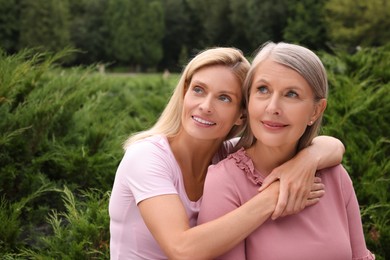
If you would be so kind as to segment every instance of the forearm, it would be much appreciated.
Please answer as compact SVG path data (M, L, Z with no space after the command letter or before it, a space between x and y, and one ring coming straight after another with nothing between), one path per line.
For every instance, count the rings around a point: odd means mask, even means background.
M194 260L194 255L199 259L211 259L225 253L242 241L252 232L268 219L274 210L276 203L278 191L278 183L274 186L270 187L241 206L223 216L209 222L199 225L184 232L177 238L178 246L176 252L171 254L173 259L185 259L188 257Z
M305 158L305 160L309 161L313 161L317 163L317 170L337 165L337 164L341 163L345 149L344 145L339 139L329 136L319 136L314 138L311 145L305 149L301 150L297 155L297 157L301 157Z

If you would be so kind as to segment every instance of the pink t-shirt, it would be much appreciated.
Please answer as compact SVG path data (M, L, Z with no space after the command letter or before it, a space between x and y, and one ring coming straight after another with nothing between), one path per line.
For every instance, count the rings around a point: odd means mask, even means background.
M277 260L293 259L339 260L353 259L366 260L375 259L371 252L366 248L358 203L351 180L342 165L334 166L317 172L325 186L325 194L317 204L306 208L298 214L284 217L274 221L269 219L242 242L230 251L217 259ZM258 189L265 177L255 169L252 161L243 149L241 149L216 165L210 166L205 185L203 200L199 214L198 223L204 223L219 217L233 210L246 202L258 193Z
M177 194L180 198L186 210L191 228L196 225L201 200L196 201L192 201L188 198L184 187L181 170L172 152L166 137L157 135L144 139L133 144L127 149L121 162L117 170L109 204L110 226L110 255L112 260L117 259L152 259L154 260L167 258L147 228L140 214L137 204L141 201L148 198L160 195L169 194ZM215 163L226 157L227 153L232 147L235 141L231 142L226 142L215 157L213 161Z

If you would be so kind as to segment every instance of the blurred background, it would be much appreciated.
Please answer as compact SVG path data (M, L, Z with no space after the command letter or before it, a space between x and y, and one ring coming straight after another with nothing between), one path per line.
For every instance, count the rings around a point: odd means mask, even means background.
M113 68L122 67L127 71L178 71L185 62L196 52L209 46L233 46L239 48L247 55L251 55L265 41L285 41L301 44L314 50L330 51L339 48L354 52L361 47L386 45L390 40L390 4L388 0L226 0L70 0L0 0L0 47L11 54L26 48L37 47L44 50L57 51L67 47L78 49L78 52L67 58L66 65L101 63Z

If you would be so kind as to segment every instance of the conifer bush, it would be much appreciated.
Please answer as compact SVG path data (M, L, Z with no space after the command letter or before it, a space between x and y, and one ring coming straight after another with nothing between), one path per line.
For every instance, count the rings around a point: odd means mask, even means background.
M68 50L61 53L37 53L26 50L10 57L0 52L0 183L1 187L0 220L8 224L0 230L0 258L26 257L35 258L67 258L72 259L107 258L108 228L107 196L86 195L84 191L92 189L102 191L104 195L111 190L116 168L123 153L122 144L129 134L144 129L155 121L171 92L172 78L165 80L159 74L137 77L113 77L96 73L94 67L64 69L59 66L62 58L72 51ZM56 191L45 195L39 190L47 185L55 187ZM72 204L69 199L64 200L60 195L64 186L67 190L67 198L73 197ZM19 207L20 202L29 198L32 194L40 195ZM40 253L43 248L48 251L46 256ZM77 211L77 221L72 218ZM63 238L73 242L68 245ZM88 256L81 254L87 252Z

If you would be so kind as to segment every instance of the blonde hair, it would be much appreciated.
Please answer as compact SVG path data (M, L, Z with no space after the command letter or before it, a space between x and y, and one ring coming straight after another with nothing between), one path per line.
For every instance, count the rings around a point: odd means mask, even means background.
M328 86L326 70L318 56L310 50L304 47L298 45L281 42L276 44L272 42L266 42L260 49L253 61L244 84L244 95L245 103L248 105L250 90L256 70L261 63L267 59L271 59L276 62L292 69L299 73L308 83L313 91L315 102L328 97ZM314 137L318 135L321 125L323 114L310 126L308 126L298 143L297 151L298 151L310 145ZM249 121L247 121L244 127L243 134L238 146L248 148L254 144L256 140L250 128Z
M208 66L221 65L230 68L239 81L241 86L242 86L250 66L248 61L243 55L241 51L235 48L221 47L215 47L202 51L191 60L184 69L177 85L167 105L156 123L149 129L135 134L131 136L125 141L124 146L125 149L134 142L154 135L161 134L170 137L175 136L179 131L182 124L181 118L184 96L191 82L193 75L200 69ZM242 130L244 126L233 126L225 140L226 140L239 134ZM244 103L242 102L242 109Z

